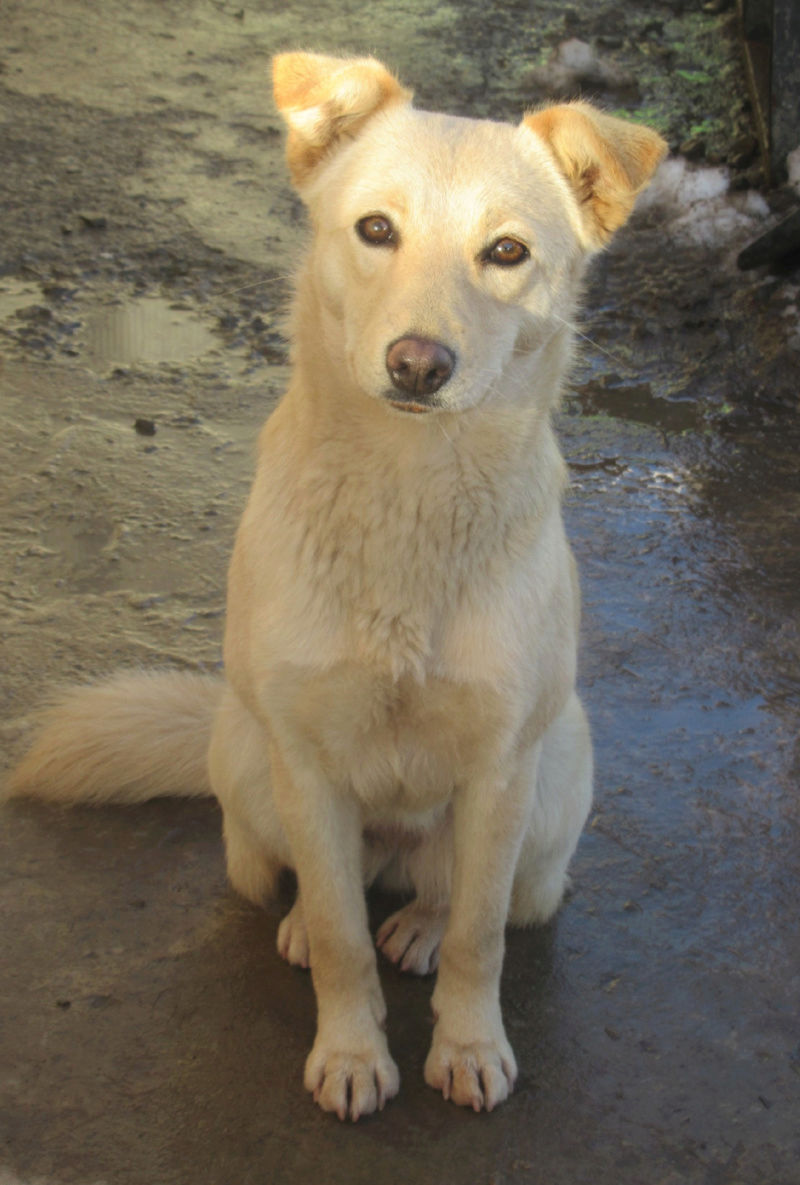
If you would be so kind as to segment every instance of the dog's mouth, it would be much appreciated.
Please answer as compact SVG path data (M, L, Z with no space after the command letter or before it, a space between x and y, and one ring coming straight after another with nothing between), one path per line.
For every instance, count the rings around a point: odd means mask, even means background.
M404 413L419 414L425 414L431 412L434 408L430 405L425 405L411 401L390 399L389 402L392 407Z

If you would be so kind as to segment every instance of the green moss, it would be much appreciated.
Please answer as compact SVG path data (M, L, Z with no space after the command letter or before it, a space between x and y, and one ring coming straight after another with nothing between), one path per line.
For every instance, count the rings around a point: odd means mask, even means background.
M714 131L714 123L710 120L705 120L703 121L692 124L689 129L689 135L693 137L707 136Z
M712 78L706 71L698 70L694 70L678 69L675 73L677 76L689 82L706 84L711 82Z
M748 124L744 78L734 22L726 15L716 16L696 11L687 11L661 22L654 18L653 6L645 4L637 11L626 12L626 36L624 45L612 55L618 65L636 78L638 97L620 103L616 113L653 126L675 147L690 137L699 136L706 141L708 153L724 157L727 147Z
M561 0L537 0L536 19L521 28L516 5L495 9L491 29L494 57L504 68L487 71L488 93L469 96L470 109L485 98L486 110L508 119L518 103L520 89L526 99L531 67L544 65L558 45L573 36L590 43L613 72L636 83L607 93L598 88L598 99L607 109L616 106L618 114L655 127L674 148L690 137L703 137L708 155L724 159L730 145L744 130L751 131L744 71L733 13L713 15L694 8L676 14L661 0L640 0L622 11L618 0L592 0L592 4L570 6ZM464 36L487 36L486 29L465 16ZM576 82L575 98L581 89ZM589 84L585 93L594 94Z
M663 135L667 135L671 129L671 122L669 113L656 103L645 105L641 105L632 109L630 107L611 109L610 114L652 127Z
M708 150L722 155L745 121L745 97L739 47L729 17L688 11L665 22L657 44L650 44L645 36L641 44L632 46L639 58L633 69L640 87L641 101L637 109L628 112L636 118L646 118L675 145L692 136L702 136L707 142Z

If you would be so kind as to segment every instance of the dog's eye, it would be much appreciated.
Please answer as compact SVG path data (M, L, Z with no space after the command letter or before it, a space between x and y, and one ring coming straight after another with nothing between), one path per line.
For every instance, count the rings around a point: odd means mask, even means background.
M503 237L493 244L483 255L486 262L502 266L515 266L525 261L529 256L529 251L524 244L510 237Z
M395 229L390 220L382 215L376 214L364 217L356 223L356 230L361 239L367 244L379 246L395 244L397 240Z

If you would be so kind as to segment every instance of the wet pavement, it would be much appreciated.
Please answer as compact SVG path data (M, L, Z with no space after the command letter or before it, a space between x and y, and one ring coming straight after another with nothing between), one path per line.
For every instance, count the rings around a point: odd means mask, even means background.
M280 905L262 914L226 888L216 806L162 801L135 808L63 811L27 802L4 808L0 833L0 907L4 921L0 989L0 1185L189 1185L409 1182L463 1185L797 1185L800 1180L800 805L798 769L800 271L737 273L735 254L793 199L749 190L755 166L742 161L714 199L714 171L747 123L725 20L678 3L542 5L397 5L172 3L6 2L0 80L0 596L2 737L8 762L22 749L30 714L49 685L141 663L209 669L219 664L226 560L249 480L255 432L287 380L281 315L304 224L284 173L279 125L268 98L268 56L291 45L371 50L390 61L432 107L510 118L564 79L563 41L582 37L598 56L586 83L610 107L661 118L673 145L705 137L705 162L661 188L595 268L587 296L582 354L560 423L573 483L566 512L586 596L581 680L597 743L597 800L575 862L573 892L552 926L509 934L503 990L507 1028L522 1070L516 1094L492 1116L461 1112L423 1085L431 984L381 969L402 1092L383 1114L349 1127L317 1111L300 1086L315 1017L310 981L275 954ZM711 100L694 59L711 39L719 55ZM370 904L376 925L391 905L378 896Z

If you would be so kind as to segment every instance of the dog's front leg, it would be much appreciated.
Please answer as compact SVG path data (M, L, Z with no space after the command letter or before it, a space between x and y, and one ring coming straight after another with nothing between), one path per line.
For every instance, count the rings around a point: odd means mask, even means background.
M317 1036L305 1067L304 1084L323 1109L354 1120L381 1107L398 1092L398 1069L390 1056L384 1031L385 1006L378 978L375 952L369 935L362 872L362 825L356 801L328 784L319 770L295 759L290 765L275 745L272 752L273 793L293 855L308 934L311 970L318 1006Z
M540 748L537 744L511 778L501 776L498 771L474 779L459 790L454 799L454 826L455 854L450 918L441 948L438 978L432 1001L436 1022L432 1046L424 1068L426 1081L458 1104L491 1110L511 1093L517 1074L515 1058L503 1028L499 992L504 949L504 935L516 863L529 815Z

